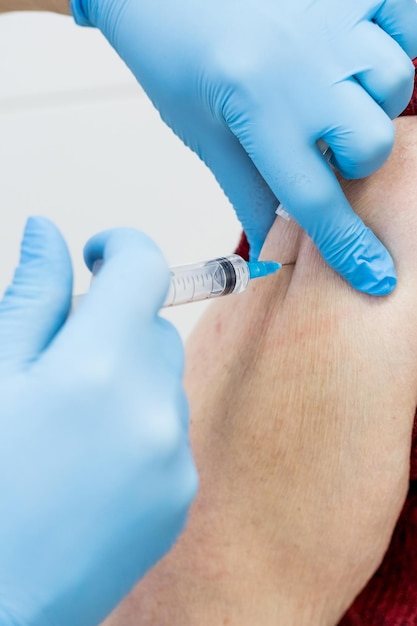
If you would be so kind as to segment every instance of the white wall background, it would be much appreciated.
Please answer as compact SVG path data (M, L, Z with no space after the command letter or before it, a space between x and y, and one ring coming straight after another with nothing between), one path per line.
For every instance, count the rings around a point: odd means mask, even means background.
M186 148L160 120L157 113L120 59L98 32L78 27L69 18L46 14L15 13L0 16L0 291L6 287L17 261L22 230L28 215L41 214L50 217L61 229L70 247L75 269L75 293L88 290L89 274L81 261L84 242L97 231L116 226L132 226L143 230L155 239L172 265L196 261L232 252L240 233L239 226L227 201L208 169ZM192 304L169 310L167 314L185 338L206 304Z

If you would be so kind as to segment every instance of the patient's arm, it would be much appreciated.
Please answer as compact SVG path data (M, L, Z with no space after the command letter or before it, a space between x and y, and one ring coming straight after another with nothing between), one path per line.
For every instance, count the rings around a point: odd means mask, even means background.
M43 11L51 11L66 14L70 14L69 4L69 0L0 0L0 12L17 11L26 11L30 10Z
M293 224L279 218L271 230L262 256L296 264L282 269L276 277L255 281L245 294L217 301L201 321L189 343L186 381L192 409L192 439L202 485L186 531L174 549L151 573L107 622L106 626L309 626L335 624L381 562L403 503L408 483L410 439L417 394L417 176L417 118L403 118L397 122L397 141L394 155L381 171L368 180L345 185L350 201L393 253L398 273L398 287L391 296L379 299L356 293L337 275L325 265L308 238Z

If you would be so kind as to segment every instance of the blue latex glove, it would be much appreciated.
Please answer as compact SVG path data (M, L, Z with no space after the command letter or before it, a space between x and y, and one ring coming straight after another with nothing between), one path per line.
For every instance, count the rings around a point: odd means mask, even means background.
M188 442L188 405L182 388L183 352L181 342L173 326L156 315L165 297L169 279L168 267L153 243L144 235L127 228L104 233L92 239L85 250L89 266L98 257L104 257L104 265L77 311L66 321L71 302L72 268L66 245L56 228L46 218L29 219L22 246L20 264L0 306L0 625L5 626L92 626L100 623L145 572L168 550L183 527L196 486L196 476Z
M133 72L170 128L208 164L233 204L249 238L252 259L257 257L273 220L278 197L287 210L310 235L329 264L359 290L380 295L393 290L396 280L392 259L381 243L354 213L315 142L322 137L334 151L334 163L345 177L365 177L382 165L392 149L394 130L390 120L404 110L412 93L414 71L410 58L417 56L417 8L415 0L107 0L72 0L72 13L79 24L98 26Z

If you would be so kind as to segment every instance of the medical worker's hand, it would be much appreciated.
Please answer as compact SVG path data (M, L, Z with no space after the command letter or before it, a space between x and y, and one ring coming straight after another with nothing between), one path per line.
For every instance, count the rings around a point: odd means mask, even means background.
M337 168L347 177L365 177L384 163L392 148L394 131L390 120L404 110L412 93L414 71L410 59L417 55L417 4L413 0L111 0L72 0L71 8L77 23L99 27L139 80L169 127L208 164L233 204L250 240L252 257L256 257L274 218L277 198L310 235L329 264L359 290L382 295L392 291L396 281L392 259L383 246L354 213L315 143L322 137L334 151Z
M196 490L196 476L188 441L188 406L182 387L183 354L181 342L173 326L157 316L169 282L169 270L157 247L144 235L129 229L110 231L94 237L86 247L87 264L102 256L105 262L90 291L75 313L67 321L72 289L72 267L66 245L56 228L45 218L33 218L27 223L18 270L0 305L0 622L2 626L92 626L99 623L143 575L170 547L185 523L188 508Z

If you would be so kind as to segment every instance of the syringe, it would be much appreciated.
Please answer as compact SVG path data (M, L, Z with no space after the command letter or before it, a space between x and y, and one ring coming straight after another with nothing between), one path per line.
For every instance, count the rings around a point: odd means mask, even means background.
M251 279L267 276L275 273L281 268L281 264L271 261L246 262L240 255L233 254L215 259L171 268L171 278L169 290L163 306L167 307L204 300L243 292L247 287ZM77 307L83 296L73 296L73 309ZM93 276L102 263L98 262L93 270Z
M218 297L235 293L240 293L246 289L251 279L267 276L276 272L281 268L281 264L270 261L247 262L238 255L234 254L204 262L181 266L171 268L171 281L169 291L163 307L166 307Z

